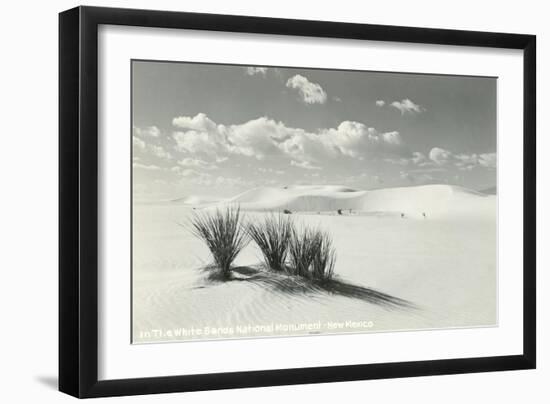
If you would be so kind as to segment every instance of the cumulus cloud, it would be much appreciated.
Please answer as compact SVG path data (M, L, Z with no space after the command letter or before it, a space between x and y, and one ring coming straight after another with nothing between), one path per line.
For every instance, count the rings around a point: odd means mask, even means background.
M171 153L165 150L162 146L152 145L148 145L148 149L152 154L161 159L172 159L172 157Z
M302 100L304 102L307 104L317 104L315 103L323 104L327 101L327 94L319 84L311 82L305 77L298 74L288 79L286 83L286 87L298 90Z
M392 157L385 158L384 161L397 165L413 167L420 167L412 170L410 168L407 172L429 172L444 171L453 166L462 171L470 171L477 167L496 168L496 153L472 154L460 153L462 154L455 154L448 150L438 147L434 147L429 151L428 156L420 152L412 152L410 156Z
M364 159L375 154L397 154L405 155L407 150L398 131L381 133L363 123L351 121L343 121L335 128L320 129L314 132L309 132L299 128L292 128L266 117L261 117L241 124L231 125L217 124L202 113L194 117L175 117L172 123L180 129L173 134L177 150L186 153L201 153L212 158L218 158L232 154L247 156L262 160L268 156L282 156L294 161L314 163L330 158L345 157Z
M402 139L398 131L393 131L391 132L382 133L381 135L384 141L389 144L400 145L402 144Z
M429 155L430 160L431 160L437 165L444 165L451 161L453 157L453 155L450 151L437 147L435 147L430 150Z
M376 102L376 106L381 107L383 107L385 105L385 101L383 100L377 100Z
M484 167L491 168L496 168L497 164L497 158L496 153L485 153L479 155L479 159L478 160L480 165Z
M306 161L296 162L298 161L291 160L291 165L294 166L305 169L310 170L321 170L321 167L312 165L310 162Z
M410 164L412 160L409 158L401 157L403 158L385 158L384 161L389 163L404 166L406 166Z
M279 175L282 175L286 173L282 170L279 170L271 168L258 167L258 171L264 173L271 173Z
M405 166L412 164L414 165L421 166L428 165L426 157L423 153L419 152L413 152L410 157L388 158L384 159L384 161L394 164Z
M158 127L154 126L142 127L135 127L134 125L133 130L134 135L142 137L152 137L156 138L160 136L161 133Z
M146 143L142 140L135 136L133 136L132 139L132 141L134 149L145 150L146 146Z
M426 157L423 153L419 152L413 152L413 155L411 159L412 163L418 165L422 165L426 163Z
M208 118L206 114L202 113L199 113L193 117L182 116L174 118L172 121L172 124L177 127L184 128L190 130L194 130L200 132L208 132L216 129L217 125L213 121Z
M267 154L279 151L270 139L272 137L285 136L287 131L283 124L268 119L264 117L253 120L237 125L218 125L202 113L192 117L182 117L174 118L173 125L185 130L174 132L173 137L176 142L176 149L183 152L196 153L204 153L218 159L225 153L239 154L251 157L255 157L260 160Z
M156 165L148 165L135 162L133 164L134 169L135 168L147 170L152 170L154 171L161 170L161 167L160 167Z
M337 128L323 129L313 139L322 145L329 155L339 154L354 158L362 159L375 153L386 154L402 154L406 150L399 132L392 132L380 133L373 128L369 127L362 123L353 121L342 121ZM306 145L304 144L304 151Z
M157 127L149 127L146 129L141 129L134 126L134 135L132 136L132 140L134 151L138 150L145 153L155 156L160 159L164 159L168 160L173 158L172 154L168 151L162 146L148 143L136 135L143 136L156 137L160 136L160 131L158 136L151 134L156 132L152 129Z
M178 172L181 176L185 177L196 176L200 175L201 173L193 169L183 169L179 167L175 166L177 167L173 167L173 171ZM210 174L203 173L205 174L202 175L206 176L210 176Z
M466 171L470 171L478 165L478 158L477 154L470 154L472 155L464 154L456 154L458 155L454 155L455 162L455 166L456 166L461 170Z
M436 166L442 166L452 164L462 171L470 171L477 167L496 168L496 153L468 154L464 153L458 154L454 154L450 151L436 147L433 147L429 154L430 159Z
M214 137L217 133L216 131L210 132L199 132L192 130L186 131L177 131L173 133L173 138L176 142L175 150L186 153L202 153L210 155L215 155L221 146L219 142Z
M217 169L218 167L214 164L198 158L195 158L187 157L180 160L178 162L179 165L185 167L194 167L206 169Z
M266 76L268 69L269 68L264 67L260 67L248 66L250 67L246 67L245 70L246 74L250 76L259 75Z
M407 114L418 114L427 110L421 106L416 104L412 101L409 99L404 99L400 101L395 101L390 104L393 107L397 109L401 112L402 115Z

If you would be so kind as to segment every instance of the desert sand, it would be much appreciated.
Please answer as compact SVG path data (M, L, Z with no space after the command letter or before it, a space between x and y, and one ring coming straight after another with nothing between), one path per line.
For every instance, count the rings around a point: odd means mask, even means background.
M363 191L341 186L291 186L283 188L258 188L213 203L212 199L189 195L175 201L133 205L133 343L226 338L246 338L355 332L410 331L431 329L492 326L497 324L496 286L497 282L496 196L448 185L431 185ZM274 275L264 272L260 253L253 243L249 244L236 259L235 281L209 282L204 269L211 261L209 252L203 243L182 226L195 211L239 205L247 220L256 220L269 212L289 210L296 222L322 227L331 233L337 252L335 271L338 282L334 288L326 290L284 275Z

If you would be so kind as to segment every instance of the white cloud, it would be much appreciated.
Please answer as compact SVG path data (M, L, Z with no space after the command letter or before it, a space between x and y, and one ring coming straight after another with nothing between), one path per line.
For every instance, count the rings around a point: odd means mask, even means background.
M479 155L479 164L484 167L491 168L496 168L497 164L497 158L496 153L485 153Z
M380 133L373 128L369 127L362 123L353 121L343 121L337 128L321 129L318 134L313 139L322 145L327 155L341 154L349 157L363 159L368 156L374 154L395 154L399 155L403 153L405 149L402 139L399 132L395 132ZM303 150L307 154L308 150Z
M144 133L141 129L134 127L134 135L132 136L132 140L134 151L138 150L149 153L161 159L168 159L166 160L173 159L171 153L166 150L161 146L148 143L135 135L138 133L143 137ZM146 135L149 136L154 137L156 136L150 135Z
M319 84L311 82L305 77L301 75L296 75L288 79L286 83L286 87L292 88L298 90L303 101L307 104L317 104L315 103L323 104L327 101L327 94Z
M136 148L141 150L145 150L146 146L146 143L142 140L135 136L132 137L132 142L135 150Z
M323 169L321 167L312 165L310 162L306 161L296 162L298 161L291 160L291 166L295 166L301 168L309 170L319 170Z
M426 160L426 156L423 153L419 152L413 152L413 156L411 159L412 162L417 165L421 165L425 164Z
M181 176L186 177L197 175L197 176L201 174L197 171L193 169L179 169L181 170L177 170ZM205 176L209 176L209 174L204 173Z
M471 164L475 164L478 162L478 158L477 154L470 154L472 155L464 154L456 154L458 155L454 155L454 158L458 160L457 164L459 165L464 164L464 165Z
M176 142L176 149L181 152L202 153L221 162L227 159L227 154L238 154L263 159L266 152L278 150L269 137L269 133L276 135L284 126L266 118L260 118L238 125L217 125L204 114L199 114L194 117L178 117L173 120L174 125L185 130L174 132L173 137Z
M470 171L477 167L496 168L496 153L468 154L464 153L458 154L454 154L450 151L437 147L435 147L430 150L429 156L430 160L437 166L443 166L452 163L460 170L465 171ZM419 164L419 166L428 165L427 163Z
M395 101L390 104L393 107L399 110L403 116L405 113L411 114L417 114L426 111L426 109L416 104L412 101L409 99L404 99L400 101Z
M412 160L410 158L406 158L402 157L404 158L385 158L384 161L389 163L404 166L406 166L410 164Z
M200 132L209 132L214 130L218 127L213 121L208 118L206 114L202 113L199 113L193 117L189 117L185 116L177 117L172 120L172 123L174 126L190 130L194 130Z
M250 67L246 67L245 70L246 74L251 76L258 75L266 76L268 69L269 68L264 67L260 67L248 66Z
M157 170L161 170L161 168L159 166L155 165L148 165L135 162L133 164L134 169L135 168L137 168L147 170L152 170L156 171Z
M342 99L340 97L334 96L333 99L333 101L338 102L342 102Z
M216 169L218 168L215 164L207 162L207 161L197 158L186 157L181 160L178 161L178 164L184 167L194 167L206 169Z
M381 135L384 141L389 144L400 145L402 144L402 140L400 135L398 131L394 131L390 132L382 133Z
M156 138L160 136L161 133L158 127L154 126L143 127L143 128L133 126L133 131L134 135L144 137L152 137Z
M208 132L199 132L192 130L186 131L177 131L173 133L173 138L176 142L175 150L186 153L202 153L214 156L221 147L223 139L215 139L214 137L218 131Z
M270 173L280 175L286 174L285 173L284 171L271 168L258 167L258 171L259 171L263 173Z
M413 152L411 156L409 157L389 158L385 158L384 161L394 164L405 166L411 164L419 166L424 166L429 164L426 160L426 156L420 152Z
M453 155L450 151L437 147L435 147L430 150L429 155L430 160L431 160L437 165L444 165L451 161L453 157Z
M297 162L309 162L311 166L319 166L319 162L334 158L345 157L363 160L371 156L384 155L404 157L410 154L398 132L380 133L373 128L359 122L343 121L336 128L320 129L314 132L309 132L299 128L292 128L266 117L258 118L241 124L231 125L218 125L203 114L192 117L176 117L173 122L181 129L173 134L176 144L176 151L198 154L220 161L230 155L241 155L262 160L269 156L281 156Z
M460 170L465 171L470 171L477 166L478 162L478 158L477 154L470 154L472 155L464 154L457 154L459 155L454 155L455 162L455 166L459 168Z
M381 107L383 107L385 105L385 101L383 100L376 100L376 106Z
M172 155L161 146L153 145L148 145L148 149L150 150L152 154L161 159L172 159Z
M284 125L268 119L264 117L249 121L242 124L226 126L216 124L205 115L201 113L193 117L178 117L173 120L173 125L186 130L174 132L173 137L176 142L176 149L181 152L198 153L203 153L217 159L224 159L219 156L228 153L239 154L259 159L263 159L267 153L277 152L277 146L270 140L270 136L283 136L285 131Z

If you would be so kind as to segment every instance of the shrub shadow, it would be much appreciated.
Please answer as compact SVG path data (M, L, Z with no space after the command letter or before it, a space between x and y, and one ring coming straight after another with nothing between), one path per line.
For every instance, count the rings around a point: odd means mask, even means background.
M387 309L405 309L416 310L420 308L412 302L382 292L372 288L357 285L335 278L322 282L311 279L307 279L282 272L275 272L270 270L266 270L261 264L257 266L246 266L234 267L232 270L232 275L230 279L224 279L220 277L219 272L212 266L203 267L202 270L207 273L205 280L211 283L234 281L253 283L263 287L267 287L280 293L292 295L313 295L325 293L360 300L383 307Z

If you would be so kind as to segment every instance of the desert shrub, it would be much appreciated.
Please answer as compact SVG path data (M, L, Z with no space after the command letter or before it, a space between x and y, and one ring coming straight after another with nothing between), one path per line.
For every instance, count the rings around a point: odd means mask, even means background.
M306 226L299 229L293 226L289 249L289 259L290 263L289 272L293 274L317 281L324 282L331 280L334 274L334 269L336 258L336 252L330 234L323 230L318 228L311 228Z
M332 238L328 233L318 229L315 233L314 250L313 258L311 267L312 277L316 280L323 282L331 280L333 276L336 257L336 252L332 242Z
M293 225L289 248L289 257L290 265L289 272L295 275L310 278L311 274L310 270L314 258L316 246L316 231L308 227L304 227L298 228Z
M231 267L233 262L242 249L248 244L249 240L247 232L243 229L240 208L228 207L223 211L219 210L194 213L190 221L190 231L197 237L204 241L207 246L222 277L226 279L230 278L231 274Z
M258 246L263 256L266 265L271 269L277 271L281 271L285 270L285 266L290 240L292 234L293 224L289 216L277 215L272 214L265 217L263 221L255 222L250 222L247 227L247 231L250 237Z
M286 209L284 209L283 213L286 214L292 214L292 212L290 210Z

